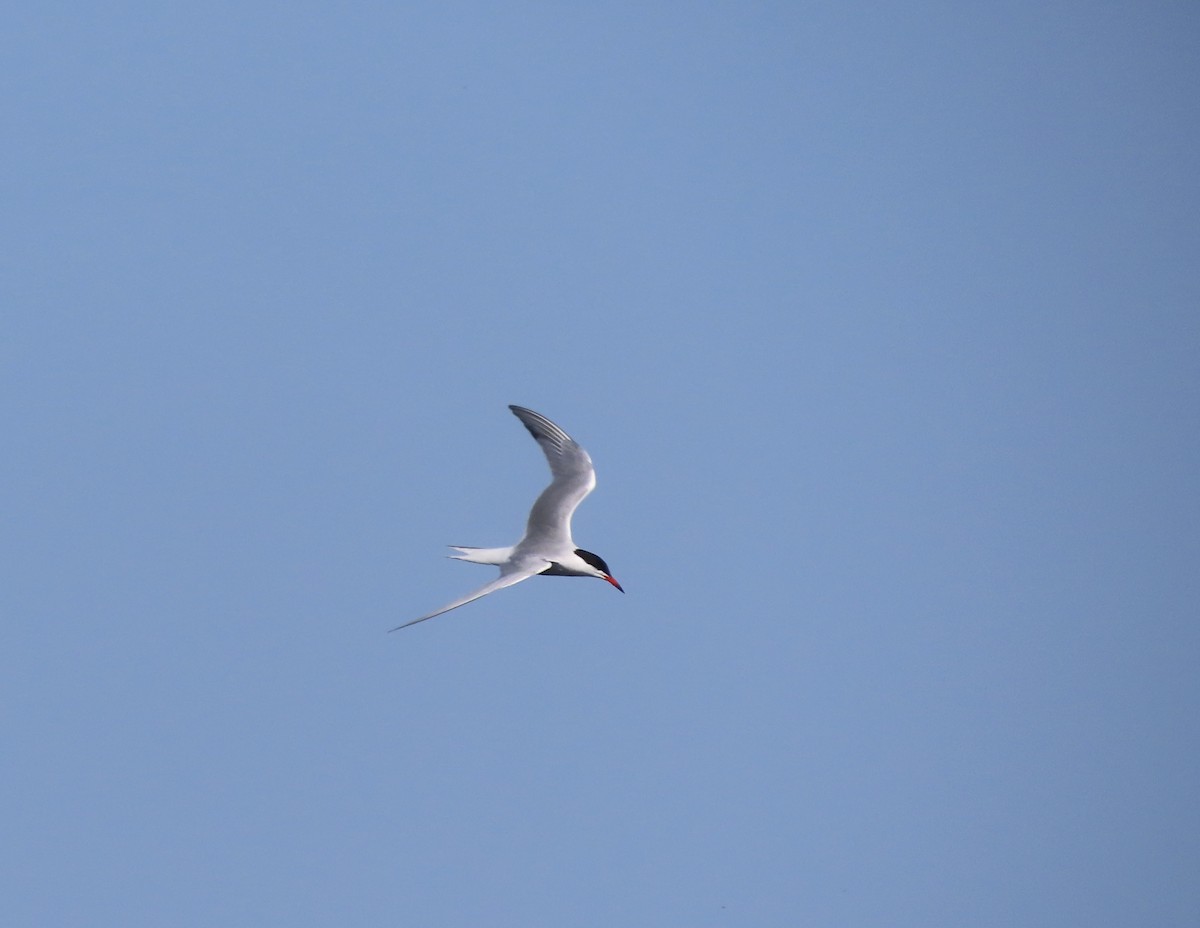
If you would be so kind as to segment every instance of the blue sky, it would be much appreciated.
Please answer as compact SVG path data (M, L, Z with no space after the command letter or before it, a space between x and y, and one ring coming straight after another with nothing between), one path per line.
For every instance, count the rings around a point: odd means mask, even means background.
M1 675L4 904L12 925L971 926L1191 926L1200 907L1200 583L1199 181L1200 14L1192 4L567 4L206 4L192 9L133 2L114 6L42 4L9 13L1 54L6 122L0 412L5 441ZM548 414L590 449L600 484L576 516L576 541L604 556L629 595L592 580L536 579L392 636L385 631L481 585L493 571L444 559L444 544L509 545L548 473L509 402Z

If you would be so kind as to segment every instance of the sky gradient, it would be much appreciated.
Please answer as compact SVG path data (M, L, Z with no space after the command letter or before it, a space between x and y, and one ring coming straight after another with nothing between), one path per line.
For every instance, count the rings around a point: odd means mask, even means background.
M1200 9L1182 3L648 4L207 4L190 9L136 2L110 7L45 3L11 12L2 40L6 122L0 413L5 441L0 703L3 713L1 896L11 925L227 926L294 925L1062 927L1193 926L1200 911L1200 222ZM508 403L545 413L589 449L600 481L575 517L575 541L605 558L628 596L590 579L537 578L391 636L387 630L483 584L493 569L444 559L445 544L511 545L549 472Z

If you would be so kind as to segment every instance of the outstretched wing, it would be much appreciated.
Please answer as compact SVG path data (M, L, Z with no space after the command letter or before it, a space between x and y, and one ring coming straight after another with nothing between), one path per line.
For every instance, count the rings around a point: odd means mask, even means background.
M481 598L493 592L518 583L535 575L546 567L546 561L538 561L508 573L504 574L475 591L433 612L389 630L395 631L427 620L440 615Z
M552 421L538 413L523 407L510 405L510 410L519 418L543 449L554 479L534 503L528 519L525 540L538 539L539 543L550 545L572 545L570 527L571 517L579 504L595 486L595 473L590 457L580 445Z

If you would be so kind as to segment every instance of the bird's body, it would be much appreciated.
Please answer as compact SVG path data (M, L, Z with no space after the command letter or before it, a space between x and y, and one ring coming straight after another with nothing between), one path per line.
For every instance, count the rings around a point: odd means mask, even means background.
M495 548L452 547L458 552L454 559L500 567L500 576L476 591L436 611L397 627L393 631L430 619L496 591L537 575L595 577L605 580L623 592L620 585L611 575L606 563L597 555L576 547L571 535L571 518L576 508L595 486L595 473L590 457L582 447L549 419L525 407L509 406L510 410L522 421L544 451L553 476L552 482L539 496L531 509L524 536L515 546Z

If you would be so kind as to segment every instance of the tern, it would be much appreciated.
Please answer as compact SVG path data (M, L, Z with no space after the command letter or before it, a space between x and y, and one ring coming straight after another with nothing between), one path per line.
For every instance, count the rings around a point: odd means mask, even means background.
M431 619L497 591L538 575L600 578L624 592L601 557L576 546L571 536L571 518L578 505L594 488L596 481L593 464L587 452L561 428L544 416L525 407L510 405L509 409L518 417L541 447L548 461L553 480L532 505L524 536L515 546L494 548L449 546L461 553L449 556L458 560L499 567L501 576L477 590L433 612L391 629L395 631Z

